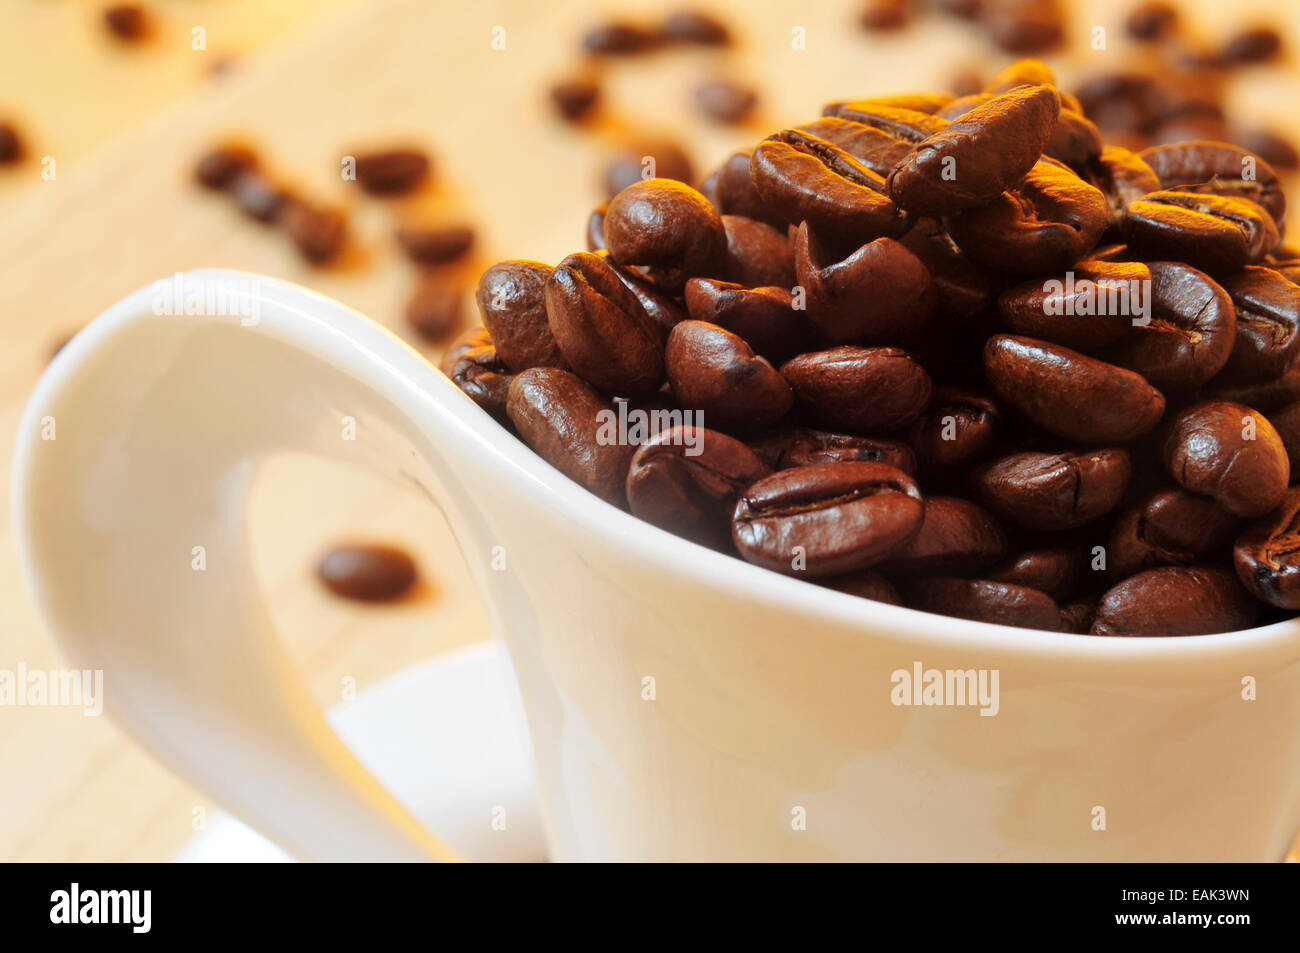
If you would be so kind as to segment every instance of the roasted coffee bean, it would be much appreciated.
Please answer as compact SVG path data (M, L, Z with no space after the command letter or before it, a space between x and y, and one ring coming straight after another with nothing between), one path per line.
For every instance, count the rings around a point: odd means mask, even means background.
M436 225L406 224L398 227L395 233L396 239L410 259L420 264L432 265L450 262L466 254L473 245L475 236L473 228L462 224Z
M902 605L902 600L894 586L883 576L873 570L863 570L856 573L820 580L821 585L855 596L893 605Z
M1234 306L1236 317L1235 342L1224 371L1226 378L1252 380L1276 378L1288 371L1300 357L1300 288L1274 269L1250 265L1241 271L1224 277L1222 283Z
M754 432L774 424L790 410L793 400L790 386L767 360L758 356L744 340L723 328L701 321L687 320L674 327L668 339L664 360L673 395L682 406L701 410L707 425L730 432Z
M1048 342L1000 334L989 339L983 351L983 365L989 382L1000 399L1013 406L1046 431L1061 437L1089 444L1127 442L1151 430L1164 414L1164 396L1136 373Z
M1264 208L1277 223L1282 221L1286 211L1285 193L1276 171L1259 157L1238 147L1219 142L1205 142L1193 141L1151 147L1137 154L1156 172L1163 189L1202 190L1216 195L1249 199Z
M1140 320L1139 309L1150 305L1152 270L1143 264L1090 261L1076 266L1067 274L1045 280L1041 278L1030 279L1005 289L998 297L998 310L1005 328L1024 336L1050 341L1078 350L1096 352L1116 342L1132 329L1134 320Z
M1112 526L1107 550L1109 569L1116 579L1162 565L1193 565L1224 549L1236 533L1240 520L1211 499L1174 488L1162 490L1125 509Z
M1033 58L1023 58L1013 62L999 71L983 87L982 91L995 96L1025 86L1048 86L1055 87L1057 83L1055 74L1049 66L1041 60Z
M738 498L745 489L770 473L770 469L744 444L720 432L692 426L678 426L664 431L640 446L632 459L625 486L631 513L672 533L714 548L729 548L731 516Z
M1233 551L1233 560L1238 578L1256 597L1273 606L1288 609L1300 609L1300 487L1293 487L1287 491L1282 501L1274 511L1251 525L1236 542Z
M823 110L823 116L837 118L880 131L901 143L915 145L932 136L942 132L950 124L947 120L929 112L896 105L877 99L830 102ZM851 130L839 126L840 131L834 138L843 140ZM910 153L910 148L903 155Z
M563 357L585 380L606 393L634 397L655 393L664 380L662 349L664 337L636 296L621 279L612 263L592 253L576 253L563 260L547 279L544 290L549 326Z
M1060 611L1055 601L1045 593L1023 586L989 580L936 577L918 581L908 588L905 604L918 609L947 616L1022 628L1056 631L1060 628Z
M1047 546L1026 550L984 575L991 581L1002 582L1037 590L1057 600L1067 599L1073 594L1081 571L1082 558L1077 550L1066 546Z
M1102 135L1095 125L1080 113L1062 107L1051 137L1043 150L1044 155L1062 161L1082 176L1087 172L1091 164L1097 161L1104 150Z
M591 213L588 219L587 232L587 250L593 252L605 250L604 237L604 220L608 205L607 201L597 206Z
M971 575L989 567L1004 557L1007 550L1006 535L994 517L981 507L967 500L948 496L926 496L922 524L916 535L893 552L881 568L888 572L909 575Z
M615 274L639 301L651 323L659 329L660 335L664 340L674 326L689 317L677 298L672 296L643 278L634 270L614 265ZM602 251L596 254L607 258L607 253Z
M482 274L476 292L476 301L483 324L488 329L498 354L507 367L516 372L536 366L568 367L551 330L547 314L545 287L554 269L542 263L523 260L507 260L494 265Z
M753 182L764 203L789 223L805 222L826 236L859 244L883 236L896 237L906 230L910 220L887 195L884 178L869 169L842 149L823 139L790 128L765 140L751 154L750 172Z
M929 114L934 114L956 98L952 93L907 93L874 97L866 100L852 101L870 106L881 106ZM833 107L838 108L845 103L834 103Z
M617 506L626 502L625 483L635 446L602 439L603 421L614 413L612 405L573 373L550 367L533 367L515 376L509 386L507 412L523 441L555 468L599 497Z
M1277 30L1270 26L1263 25L1249 27L1229 37L1219 55L1220 62L1231 64L1259 63L1274 59L1279 55L1282 47L1282 39Z
M986 204L957 213L947 219L948 231L968 258L989 270L1017 274L1040 274L1064 270L1080 259L1097 243L1108 223L1108 203L1100 191L1079 178L1069 167L1053 159L1041 159L1014 191L1004 192Z
M1009 52L1019 54L1036 54L1046 52L1062 45L1065 29L1065 13L1058 0L983 0L979 9L980 21L996 44Z
M13 124L0 120L0 164L7 164L16 162L22 158L24 150L21 137Z
M248 216L261 223L269 223L275 220L283 209L289 204L290 194L283 188L270 181L260 172L253 170L236 174L229 184L230 191L240 209Z
M1262 517L1280 503L1289 483L1290 470L1286 450L1279 435L1267 418L1243 405L1214 401L1197 404L1182 411L1173 418L1163 443L1162 456L1166 469L1178 484L1189 491L1209 496L1230 512L1246 518Z
M808 335L808 326L802 314L794 309L791 292L781 287L745 287L740 284L699 278L688 281L685 292L685 302L691 318L719 326L739 336L758 354L778 365L804 350Z
M357 181L365 191L376 195L395 195L410 192L422 183L430 175L431 163L428 153L414 148L396 148L375 152L356 154L355 159L355 172Z
M573 122L583 119L591 113L599 100L600 88L596 80L589 76L575 76L558 82L552 86L549 92L550 99L556 110L563 119Z
M967 324L988 312L993 299L988 277L965 256L939 221L931 218L920 218L916 224L900 241L919 258L931 276L937 295L939 313L949 320L959 324Z
M1148 194L1126 208L1120 226L1124 239L1130 247L1148 258L1181 261L1215 275L1229 273L1259 260L1278 242L1278 232L1273 220L1260 206L1248 200L1187 191L1164 190Z
M1149 266L1152 278L1148 292L1149 320L1145 325L1136 317L1125 338L1106 354L1108 359L1140 374L1152 384L1166 391L1187 391L1205 384L1224 367L1239 336L1236 316L1232 301L1222 287L1197 269L1175 262L1154 262Z
M947 85L955 98L971 95L979 92L985 88L985 82L981 73L971 68L960 68L949 80ZM936 106L936 111L952 100L948 99L941 102ZM915 105L909 108L917 108Z
M938 309L938 293L928 270L915 253L893 238L880 238L865 244L841 261L830 261L827 252L805 221L794 237L795 270L799 286L804 290L807 319L830 344L874 343L886 340L915 339L922 334Z
M1161 188L1160 180L1153 169L1135 153L1119 146L1105 146L1101 153L1091 164L1087 178L1102 192L1107 201L1109 209L1108 224L1117 228L1128 205Z
M925 508L915 483L899 470L877 463L846 462L783 470L754 483L739 497L732 519L732 538L744 559L782 573L812 577L840 575L877 564L907 542L919 530Z
M670 179L686 183L694 181L695 177L693 166L688 156L676 142L663 139L650 139L630 143L622 147L608 162L604 176L604 182L607 196L611 198L630 186L642 181L653 178ZM737 210L741 214L749 213Z
M1216 378L1205 389L1205 397L1243 404L1268 414L1285 405L1300 400L1300 366L1291 369L1279 377L1262 381L1234 381Z
M988 92L978 91L952 100L934 114L951 122L966 115L976 107L985 103L994 98L994 94Z
M464 289L435 276L428 276L419 283L406 308L406 317L409 324L424 339L436 343L445 341L448 336L458 331L463 321L463 309Z
M763 222L741 216L723 214L722 220L726 238L726 274L729 279L750 288L773 286L790 289L796 281L792 247L786 234Z
M398 599L409 591L415 583L418 575L414 561L407 552L393 546L370 544L352 544L333 547L321 559L317 567L318 578L331 592L342 597L365 602L383 602Z
M928 409L909 427L908 440L915 452L919 466L926 471L941 470L970 464L988 455L994 445L999 425L999 413L995 402L982 394L956 387L940 387L935 389Z
M1027 529L1044 531L1071 529L1093 521L1118 506L1132 477L1132 463L1128 453L1119 447L1053 454L1034 452L1017 453L986 465L974 474L973 483L977 499L1000 516Z
M1107 591L1101 599L1090 631L1096 635L1123 636L1177 636L1230 632L1254 626L1259 610L1232 572L1210 567L1161 567L1137 574Z
M586 52L598 54L617 55L630 55L643 53L652 50L661 44L663 37L659 32L647 26L623 20L611 20L596 25L587 31L582 40L582 47Z
M906 351L891 347L866 348L843 346L824 351L803 354L782 365L781 373L790 384L798 401L822 424L835 429L867 434L882 434L896 432L916 420L928 405L931 394L931 382L928 374Z
M1089 634L1097 611L1097 601L1093 599L1082 599L1060 605L1060 631L1075 634Z
M909 476L914 476L917 468L916 456L908 445L899 441L837 433L802 427L787 427L750 442L751 447L773 470L778 470L836 462L873 462L886 464L902 471Z
M1275 169L1293 170L1300 167L1300 154L1293 142L1283 135L1270 129L1255 127L1233 130L1230 136L1231 141L1262 159Z
M146 11L139 4L123 3L107 7L103 13L105 26L114 37L125 42L137 42L147 37L152 29L152 22Z
M692 94L695 107L706 118L723 123L740 123L751 116L758 101L758 93L751 87L726 78L712 78L699 83L695 87Z
M661 28L662 35L667 39L674 42L695 44L705 46L725 46L731 42L731 34L724 22L709 14L698 10L679 10L667 15Z
M723 214L741 216L785 229L785 219L766 205L754 185L750 173L750 150L742 150L731 155L716 171L717 177L714 184L715 204Z
M900 206L916 215L945 215L977 205L994 198L1024 178L1039 159L1053 134L1060 109L1059 95L1053 86L1019 87L975 107L939 133L923 141L888 175L889 196Z
M285 230L303 258L314 264L324 264L337 257L344 247L347 239L347 218L339 209L314 205L299 199L294 199L285 203L281 216Z
M1295 402L1269 412L1269 420L1277 431L1287 452L1291 473L1300 475L1300 402Z
M892 31L900 29L910 23L916 13L915 0L868 0L863 6L858 18L859 25L869 31Z
M440 365L442 372L480 407L500 420L506 420L506 410L509 386L513 378L508 368L499 358L486 329L479 327L466 332L446 352Z
M252 149L244 145L236 143L230 143L215 148L201 157L195 168L195 178L202 185L211 189L223 189L230 185L237 175L254 170L258 164L258 157Z
M611 259L623 266L645 268L647 277L655 284L673 293L679 293L689 278L700 276L717 277L725 270L727 242L721 216L702 194L685 184L667 179L649 179L637 183L623 190L610 201L604 220L605 244Z
M1147 0L1131 10L1125 21L1125 31L1134 39L1147 42L1159 40L1169 35L1176 27L1178 20L1178 9L1174 5L1163 0Z

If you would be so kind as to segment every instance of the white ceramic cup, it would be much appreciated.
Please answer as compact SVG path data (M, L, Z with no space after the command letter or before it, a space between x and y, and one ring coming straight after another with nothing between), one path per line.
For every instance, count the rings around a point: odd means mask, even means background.
M20 427L13 480L16 534L31 591L74 666L105 670L105 710L164 763L303 859L445 859L453 853L402 810L329 731L275 638L250 567L242 501L259 458L284 449L305 450L375 468L420 491L447 513L520 680L552 855L557 860L764 859L807 860L1281 860L1300 821L1300 621L1217 636L1129 639L1035 632L931 615L844 595L703 549L608 506L557 472L478 409L419 354L362 315L284 281L209 270L171 280L211 292L200 314L167 314L163 285L143 289L110 308L64 349L37 386ZM899 678L917 668L996 674L999 695L994 706L900 704ZM191 568L194 546L206 547L206 571ZM344 418L355 419L355 440L343 440Z

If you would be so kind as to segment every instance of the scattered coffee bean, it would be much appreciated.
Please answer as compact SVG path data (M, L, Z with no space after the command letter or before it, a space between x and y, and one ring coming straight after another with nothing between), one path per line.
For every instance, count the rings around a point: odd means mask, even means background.
M900 29L910 23L916 12L914 0L867 0L860 13L858 21L863 28L870 31L891 31Z
M387 150L355 154L355 171L357 181L365 191L377 195L395 195L408 193L423 183L430 173L431 161L427 153L416 148L395 148Z
M282 218L285 229L296 247L305 259L313 264L323 264L335 258L345 246L347 235L347 219L339 209L316 206L295 198L285 204Z
M1178 22L1178 10L1174 5L1163 0L1148 0L1133 8L1125 20L1125 31L1135 39L1147 42L1163 39L1173 31Z
M581 120L590 114L599 100L600 88L598 84L593 78L586 76L577 76L558 82L551 87L549 95L553 105L562 118L571 122Z
M1219 56L1221 62L1232 64L1261 63L1277 58L1282 48L1282 40L1278 31L1270 26L1254 26L1245 29L1228 38Z
M8 122L0 121L0 164L14 163L21 159L23 154L23 148L22 141L14 125Z
M333 593L345 598L369 602L383 602L395 600L406 594L415 583L418 575L414 561L405 551L392 546L372 544L351 544L333 547L321 559L317 567L317 574L322 583Z
M281 212L289 203L290 196L287 190L266 178L261 172L253 170L236 174L229 184L230 191L241 211L251 218L264 224L275 221Z
M463 320L462 312L464 293L462 288L447 283L437 276L429 276L420 281L406 308L406 318L411 327L425 340L437 343L445 341L449 336L459 330Z
M232 143L220 146L207 153L200 159L195 168L195 177L200 184L208 188L219 190L228 187L238 175L255 170L258 164L258 157L252 149L241 144Z
M1035 54L1047 52L1061 45L1065 34L1065 12L1059 0L983 0L978 7L980 21L994 42L1008 52L1019 54Z
M116 39L126 42L137 42L146 38L151 30L151 21L145 10L139 4L115 4L106 8L103 13L105 26Z
M672 12L666 18L661 28L662 36L673 42L710 46L725 46L731 42L731 35L725 23L708 13L698 10L685 9Z
M409 258L416 263L430 265L443 264L459 258L468 252L474 243L475 233L471 227L461 224L437 225L405 224L396 228L395 237Z
M591 28L584 36L582 42L583 49L590 53L613 55L629 55L643 53L653 49L660 45L662 37L658 32L650 28L633 22L618 20L611 20Z
M728 79L714 78L699 83L693 90L693 101L698 111L707 118L723 123L740 123L751 117L758 100L758 94L753 88Z
M685 151L674 142L660 139L642 141L624 146L610 160L604 173L604 183L608 197L612 198L626 188L644 180L655 178L670 179L685 183L693 182L695 177L692 163Z

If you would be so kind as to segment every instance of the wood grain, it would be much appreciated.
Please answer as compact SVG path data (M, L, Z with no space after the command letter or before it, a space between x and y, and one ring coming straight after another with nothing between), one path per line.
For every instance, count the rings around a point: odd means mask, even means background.
M0 114L16 115L30 131L34 152L57 158L57 179L42 181L36 160L0 174L0 334L0 454L8 460L21 407L55 340L136 287L181 269L202 266L242 268L288 278L332 295L405 335L401 313L417 274L395 251L390 232L402 216L464 217L480 229L479 251L460 273L467 280L496 257L528 257L554 261L582 247L587 210L602 198L597 182L605 156L620 138L664 132L689 139L701 171L772 129L815 115L831 97L944 86L961 65L989 74L1006 60L957 22L934 20L895 38L866 37L851 26L855 3L716 3L737 26L741 42L734 51L689 51L612 65L605 78L607 117L580 131L555 121L545 102L546 83L573 70L580 31L608 7L596 2L547 3L307 0L273 4L239 1L161 6L162 30L146 50L124 50L107 44L87 5L22 2L0 8ZM260 577L292 652L322 705L338 701L342 679L353 676L361 687L420 657L486 636L483 613L447 526L423 504L353 472L312 460L282 459L263 472L250 516ZM62 709L0 709L0 860L152 860L169 858L191 833L193 809L215 807L157 765L108 722ZM248 137L301 189L349 209L357 247L342 267L316 270L303 264L281 234L242 220L229 204L190 185L190 164L205 147L232 133ZM429 583L417 599L396 609L356 607L324 595L311 579L312 562L329 540L359 536L398 541L417 553ZM357 147L391 141L421 142L438 157L437 184L415 200L388 203L365 198L339 177L340 158ZM0 516L0 666L53 667L59 657L22 589L5 508ZM764 98L760 116L747 129L719 128L689 114L691 84L716 71L755 79ZM1241 109L1295 123L1284 111L1297 100L1294 70L1257 70L1233 93ZM187 42L194 24L207 25L210 56L245 52L234 69L215 81ZM1079 8L1076 31L1104 24L1120 49L1117 2ZM1088 51L1053 60L1065 78L1104 63L1109 52ZM1205 3L1206 23L1224 23L1244 8ZM807 49L791 49L794 28L805 30ZM492 49L493 28L505 29L505 50Z

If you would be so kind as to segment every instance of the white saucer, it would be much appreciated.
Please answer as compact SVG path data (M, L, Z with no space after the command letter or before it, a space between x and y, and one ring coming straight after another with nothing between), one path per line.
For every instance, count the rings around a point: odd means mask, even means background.
M547 859L529 742L513 674L493 645L485 643L449 652L401 671L360 692L355 701L336 704L326 713L330 724L363 764L419 819L468 859L479 861L543 861ZM270 841L229 815L213 812L205 828L186 844L175 860L182 862L285 862L293 859Z

